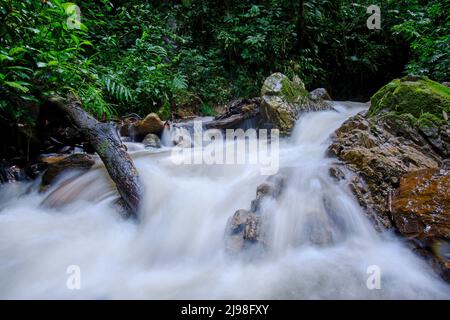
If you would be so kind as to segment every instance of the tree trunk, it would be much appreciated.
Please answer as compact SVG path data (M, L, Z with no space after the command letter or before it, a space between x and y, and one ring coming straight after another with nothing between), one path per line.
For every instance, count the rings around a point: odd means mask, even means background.
M305 13L304 2L305 1L301 0L296 3L298 9L293 11L297 13L296 16L296 29L297 37L296 50L306 49L305 48Z
M68 95L66 100L59 97L50 98L50 102L70 118L69 119L73 126L81 132L101 158L109 175L115 184L122 200L122 204L126 212L126 216L136 216L143 193L143 189L140 183L138 173L130 157L120 139L116 129L112 123L102 123L98 121L81 108L81 103L72 95Z

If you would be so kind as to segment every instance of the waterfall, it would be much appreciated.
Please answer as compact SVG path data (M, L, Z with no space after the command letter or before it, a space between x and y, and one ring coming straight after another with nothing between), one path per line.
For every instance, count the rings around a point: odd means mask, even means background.
M326 152L331 134L349 117L363 110L364 106L336 103L333 110L305 114L299 119L291 137L280 140L280 172L289 177L282 195L275 201L264 203L263 212L267 218L268 238L265 250L252 259L244 252L240 255L230 255L224 249L224 231L228 219L237 209L248 209L258 186L266 177L260 175L259 165L178 165L171 161L171 129L167 128L162 134L163 150L146 150L136 146L129 149L145 186L145 194L138 223L120 218L114 206L117 196L103 166L99 163L86 173L71 171L65 173L52 188L43 193L38 192L39 182L5 184L0 187L0 298L116 299L121 298L154 299L320 299L366 298L371 299L417 299L450 298L450 289L431 269L426 262L416 256L400 239L390 232L378 233L373 227L343 181L339 182L329 176L328 169L335 159L327 158ZM80 290L71 290L67 288L68 266L78 266L80 271ZM380 289L367 287L374 266L380 273Z

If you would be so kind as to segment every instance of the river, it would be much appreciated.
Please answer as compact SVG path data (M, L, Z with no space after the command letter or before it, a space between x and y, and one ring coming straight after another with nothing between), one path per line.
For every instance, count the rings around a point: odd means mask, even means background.
M145 196L138 222L121 218L114 206L117 196L101 164L82 174L75 171L66 172L52 188L43 193L38 193L39 181L5 184L0 187L0 298L85 299L346 299L450 299L450 288L433 272L425 261L415 256L402 240L390 232L377 233L343 181L339 182L330 177L328 168L335 160L325 156L331 134L349 117L364 109L363 105L335 103L336 111L325 111L306 114L299 119L291 136L280 140L280 171L289 176L283 192L278 201L268 202L263 209L269 217L269 235L266 249L257 255L229 255L225 249L224 232L227 221L237 209L248 209L259 184L265 180L258 165L180 165L171 161L170 146L158 151L147 151L138 144L128 144L145 187ZM79 273L79 290L67 286L69 266L75 266ZM379 272L379 286L374 288L367 284L373 270Z

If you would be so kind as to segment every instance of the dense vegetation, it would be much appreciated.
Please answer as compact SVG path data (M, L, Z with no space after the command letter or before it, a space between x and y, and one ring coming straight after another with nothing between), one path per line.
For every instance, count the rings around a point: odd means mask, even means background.
M325 86L335 98L367 99L382 85L404 73L423 74L438 82L447 80L450 63L449 37L450 23L450 0L381 0L382 30L369 30L366 25L368 6L374 1L322 0L297 1L283 0L241 0L127 1L117 0L77 1L75 5L58 0L0 0L0 113L2 118L11 121L32 121L34 107L42 103L50 95L71 92L81 99L85 107L100 118L134 112L142 115L155 110L165 119L182 107L190 107L203 114L211 114L214 106L234 98L257 96L263 78L275 71L280 71L290 76L299 75L309 88Z

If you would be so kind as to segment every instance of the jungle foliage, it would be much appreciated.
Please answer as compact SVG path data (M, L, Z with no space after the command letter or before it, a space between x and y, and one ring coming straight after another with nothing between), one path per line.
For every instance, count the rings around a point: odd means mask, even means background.
M199 0L167 1L103 0L68 3L58 0L0 0L0 114L16 121L26 121L32 119L33 106L39 105L50 95L71 92L80 98L87 109L100 118L131 113L145 114L154 110L167 119L178 107L193 106L201 113L212 114L212 106L240 97L251 97L257 95L263 79L272 72L279 71L291 76L298 74L309 88L326 87L335 98L367 99L382 85L404 73L424 74L437 81L447 81L450 64L449 38L450 34L450 0L389 0L381 1L382 30L369 30L365 24L369 15L365 10L374 1L322 0L297 1L285 0Z

